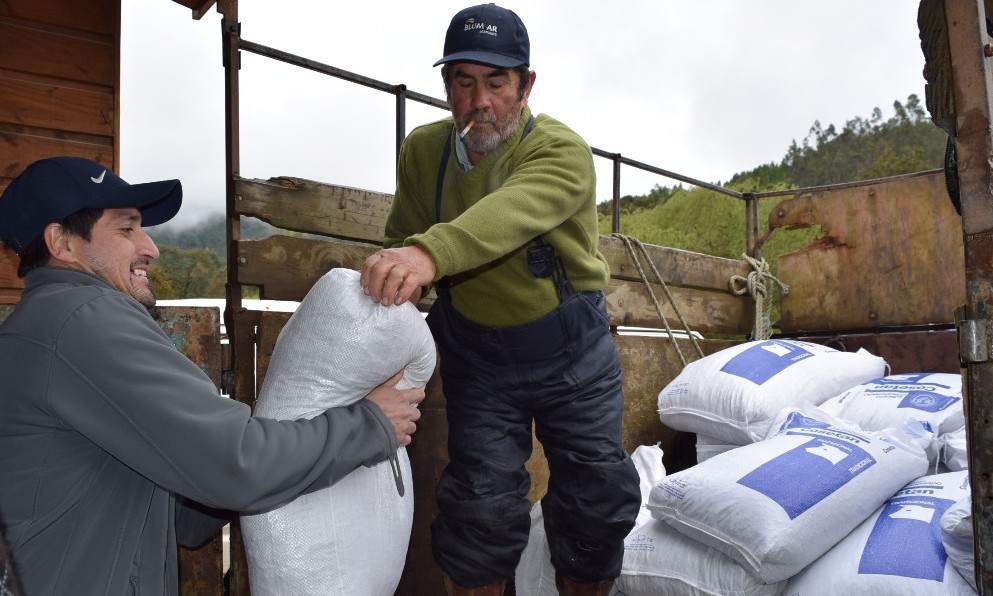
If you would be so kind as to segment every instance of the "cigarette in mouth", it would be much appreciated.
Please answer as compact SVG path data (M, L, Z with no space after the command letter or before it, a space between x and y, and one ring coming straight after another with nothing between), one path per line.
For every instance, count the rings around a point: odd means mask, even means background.
M460 138L464 138L468 133L475 123L475 120L470 120L466 126L465 127L459 134Z

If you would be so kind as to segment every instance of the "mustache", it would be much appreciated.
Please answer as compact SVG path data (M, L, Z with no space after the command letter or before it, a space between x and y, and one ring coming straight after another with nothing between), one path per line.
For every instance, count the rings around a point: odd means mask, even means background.
M475 110L466 114L463 124L464 125L470 121L474 121L477 123L496 123L497 121L496 115L491 112L488 112L480 110Z

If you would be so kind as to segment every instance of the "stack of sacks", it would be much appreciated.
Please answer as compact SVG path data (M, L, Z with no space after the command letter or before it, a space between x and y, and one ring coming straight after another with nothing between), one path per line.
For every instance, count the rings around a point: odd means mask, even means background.
M789 340L768 340L747 342L715 353L690 363L658 395L658 408L661 421L669 428L706 436L712 445L723 443L730 446L746 445L764 439L774 418L784 408L798 408L808 404L816 405L854 386L882 376L886 373L886 361L863 350L853 353L839 351L823 345Z
M953 565L942 543L940 524L944 513L956 502L969 493L968 477L965 470L922 477L908 484L833 548L788 581L786 593L792 596L856 596L869 595L918 596L973 596L975 592Z
M517 596L558 596L558 591L555 585L555 571L552 565L545 530L540 500L531 510L531 526L528 543L523 552L515 574L515 588ZM663 451L657 443L653 446L640 446L631 454L631 458L638 472L643 505L646 501L652 487L665 476L665 469L662 461ZM639 596L638 594L621 591L618 582L610 596ZM637 525L652 517L643 507L638 517Z
M885 376L851 388L823 402L819 407L833 416L853 423L866 430L872 431L901 426L909 421L916 420L934 434L935 440L929 448L929 456L933 464L937 462L939 450L947 434L964 430L964 413L962 395L962 380L960 374L936 373L915 373Z
M802 409L786 408L774 419L768 438L717 455L689 469L668 476L652 489L647 506L653 515L686 536L722 552L743 567L761 584L775 584L788 579L828 551L906 484L927 472L928 462L925 450L932 438L918 423L884 431L865 431L809 406Z
M946 553L953 566L970 586L976 591L974 536L972 517L972 506L971 493L957 501L945 511L940 520L941 540Z
M334 485L301 496L277 508L240 517L248 561L250 583L253 595L318 594L344 594L368 596L386 596L394 594L403 570L413 518L412 474L406 448L399 448L394 459L369 467L360 467ZM256 415L278 419L312 418L329 408L355 403L402 368L405 373L397 388L424 387L433 373L436 357L435 346L426 322L413 304L385 307L371 301L360 286L358 271L334 268L317 281L282 330L275 345L255 411ZM394 429L385 426L383 433L392 433Z

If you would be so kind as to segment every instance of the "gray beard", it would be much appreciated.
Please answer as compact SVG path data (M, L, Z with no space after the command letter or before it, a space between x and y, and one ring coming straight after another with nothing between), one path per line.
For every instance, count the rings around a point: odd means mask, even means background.
M497 121L495 130L491 133L484 133L471 130L463 140L465 145L468 150L485 155L495 150L502 143L514 135L519 127L521 108L519 101L511 111L511 114L516 113L516 117L509 117L504 121Z

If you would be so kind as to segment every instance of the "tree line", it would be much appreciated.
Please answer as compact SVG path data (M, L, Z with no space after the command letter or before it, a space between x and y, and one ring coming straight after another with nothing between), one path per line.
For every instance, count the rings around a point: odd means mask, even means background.
M910 95L905 102L894 101L892 116L885 118L877 106L867 118L855 116L840 127L815 122L802 142L793 141L780 162L764 164L734 175L728 182L715 184L740 192L761 192L865 180L940 168L943 164L946 134L931 122L917 95ZM678 185L668 186L657 185L646 194L620 198L620 232L644 242L737 259L744 253L744 208L741 200L707 189ZM158 298L167 299L199 297L224 298L226 254L224 215L216 214L193 226L181 229L148 230L160 248L161 256L153 265L150 274ZM776 256L808 244L818 234L814 228L776 233L763 247L763 256L774 265ZM275 231L269 224L251 218L242 218L242 238L262 239ZM598 204L601 234L610 234L613 205L608 201ZM778 201L760 203L760 221L767 221L768 214Z

